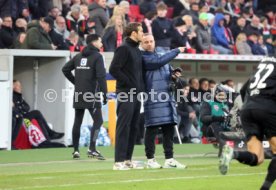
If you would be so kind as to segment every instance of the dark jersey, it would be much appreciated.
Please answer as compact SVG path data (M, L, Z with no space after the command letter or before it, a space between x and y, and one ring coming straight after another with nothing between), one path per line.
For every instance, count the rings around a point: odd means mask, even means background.
M276 59L272 57L264 57L259 64L255 73L249 80L246 84L246 91L244 99L244 104L243 109L260 109L269 111L276 112Z

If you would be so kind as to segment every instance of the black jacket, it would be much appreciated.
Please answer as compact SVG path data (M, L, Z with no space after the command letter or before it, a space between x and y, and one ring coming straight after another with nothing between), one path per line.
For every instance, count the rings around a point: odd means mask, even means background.
M16 38L16 34L13 29L2 25L2 28L0 30L0 49L7 48L11 48Z
M142 72L142 54L138 47L139 45L140 44L134 41L130 38L126 38L125 42L118 48L116 50L114 54L114 56L110 66L109 72L117 81L116 89L117 93L120 92L129 92L131 88L136 88L136 92L140 92L143 91L144 87L143 77Z
M13 104L14 102L13 111L13 116L20 117L22 117L30 111L30 107L28 103L23 99L25 98L23 98L21 93L18 93L14 91L13 94Z
M58 34L56 31L52 29L49 33L49 35L54 45L57 46L57 50L68 50L69 48L69 46L66 42L62 35Z
M106 52L114 52L115 48L116 50L117 39L117 35L114 25L113 27L109 27L104 30L104 35L103 33L102 40L105 53Z
M171 49L177 48L180 47L186 47L187 39L187 37L185 33L181 34L175 29L172 34L171 43Z
M94 107L101 108L101 103L100 99L99 92L102 92L105 98L107 91L106 76L106 72L104 64L103 57L99 52L97 48L89 44L83 51L83 52L78 54L72 59L68 62L66 64L62 69L63 72L67 79L75 85L74 104L73 103L73 107L77 109L96 108ZM75 75L72 74L71 70L75 70ZM79 93L78 97L75 97Z
M157 17L157 18L153 20L152 25L152 31L154 38L156 42L156 46L166 47L170 47L171 43L171 40L172 34L174 30L173 26L172 21L166 18Z

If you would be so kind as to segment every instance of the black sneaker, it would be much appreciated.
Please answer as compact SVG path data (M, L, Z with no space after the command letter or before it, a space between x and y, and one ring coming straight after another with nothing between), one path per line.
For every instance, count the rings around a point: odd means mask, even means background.
M73 159L80 159L80 153L77 151L76 151L72 153L73 157Z
M50 135L50 139L52 140L62 138L64 135L64 133L54 132Z
M89 156L87 157L94 158L95 158L99 160L106 160L101 154L99 151L94 151L88 150L87 155Z

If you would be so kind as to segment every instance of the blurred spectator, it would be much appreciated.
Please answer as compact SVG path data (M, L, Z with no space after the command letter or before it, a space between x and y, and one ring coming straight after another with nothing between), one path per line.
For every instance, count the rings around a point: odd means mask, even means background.
M261 31L260 27L259 29L260 25L260 20L258 16L254 15L252 19L251 24L247 25L246 29L245 27L245 31L248 37L250 35L248 34L256 33L254 34L260 35L262 34Z
M199 115L199 111L201 100L199 98L199 82L197 78L191 78L189 81L190 90L188 96L189 103L196 112L197 118Z
M28 1L24 0L10 0L11 4L11 11L9 15L11 14L11 16L13 20L14 21L21 16L22 12L24 9L28 9Z
M237 53L241 55L252 55L251 47L249 46L247 42L247 38L245 33L240 33L237 37L236 41L236 45Z
M80 6L78 5L73 5L71 8L71 13L70 11L66 17L66 22L68 31L73 31L77 32L80 37L84 38L84 34L87 34L87 27L86 22L84 17L81 13Z
M28 23L32 21L32 15L30 13L29 9L26 8L22 10L22 12L21 17L25 19L27 22Z
M2 18L6 16L11 16L11 0L0 0L0 17Z
M258 43L260 47L263 51L259 51L263 53L264 51L264 55L268 55L268 51L267 47L264 43L263 36L259 36L258 39Z
M186 15L182 17L182 18L186 24L187 29L187 33L186 31L187 35L189 44L194 47L196 43L196 34L194 30L195 28L194 26L192 17L190 15ZM187 47L188 49L192 47Z
M173 17L179 16L181 12L185 9L184 5L178 0L164 0L164 1L168 7L172 7L173 9Z
M231 0L233 1L228 2L226 7L227 8L225 9L229 11L231 15L238 14L242 13L241 12L241 11L243 5L241 4L245 1L243 0Z
M23 44L25 40L26 37L26 33L24 32L20 32L22 33L19 33L14 44L13 48L16 49L23 49Z
M48 0L28 0L29 10L32 14L32 19L36 19L38 20L42 17L46 17L48 14L48 12L51 6L52 2Z
M239 17L236 22L235 24L234 22L230 28L231 29L234 40L236 41L236 39L238 35L238 34L246 32L245 31L246 21L244 17Z
M49 11L49 15L48 13L49 17L50 17L54 20L56 20L57 17L60 16L61 13L58 7L52 7Z
M194 3L190 4L190 10L185 10L181 12L181 15L190 15L192 18L194 24L197 24L198 22L198 17L199 7L198 3Z
M68 16L67 15L71 10L71 0L63 0L62 5L62 16L64 17Z
M119 5L119 6L123 8L123 11L126 22L129 23L130 21L129 17L128 16L129 12L129 8L130 6L128 1L124 0L120 2Z
M226 79L226 80L222 82L222 84L227 86L234 90L235 84L233 80L231 79Z
M53 50L57 48L52 42L52 41L48 33L49 33L54 26L54 22L52 18L48 17L44 17L46 18L43 18L39 21L34 21L28 25L27 35L25 40L23 44L23 48L26 49L53 49Z
M220 13L217 13L215 17L215 21L214 24L211 29L212 43L220 48L219 51L222 54L232 54L233 45L229 44L229 43L225 34L224 19L224 15Z
M86 21L89 19L89 13L88 6L84 4L82 4L81 6L80 4L81 13L84 17Z
M265 42L268 52L268 55L271 56L275 56L275 47L272 42L272 39L271 38L267 38Z
M179 132L183 143L189 143L193 142L191 141L190 132L192 127L193 127L192 125L196 119L196 114L192 107L189 105L185 98L188 96L189 92L189 86L184 86L186 87L182 87L180 101L178 101L177 111L179 118L180 116L179 128Z
M1 17L0 20L0 29L1 29L3 21Z
M199 88L200 98L202 102L204 98L206 98L205 92L206 93L210 92L209 91L209 80L206 78L200 78L199 83Z
M269 24L268 23L268 19L265 17L261 17L260 21L262 26L262 34L264 38L264 41L266 41L266 39L271 37L271 33L270 32L271 28Z
M186 23L180 18L178 18L174 24L175 28L176 29L172 32L171 45L171 49L172 49L180 47L186 47L187 43L187 37L186 30L187 32Z
M211 36L208 30L208 17L207 13L201 13L199 17L199 22L195 30L196 36L197 36L196 41L196 46L197 52L202 53L205 51L210 52L211 46Z
M14 26L15 30L15 31L17 35L22 32L26 32L27 30L27 23L25 19L19 18L18 18L15 23L15 28Z
M141 4L139 5L140 9L140 13L144 15L146 15L148 12L152 12L156 11L156 4L155 0L143 0Z
M109 17L110 17L114 14L113 13L114 8L117 4L115 0L107 0L107 4L106 9L107 7Z
M227 0L216 0L215 3L215 5L216 7L225 9L227 5Z
M156 42L156 47L157 51L162 52L163 50L163 52L170 49L171 43L171 39L174 28L173 27L172 21L167 18L166 19L167 9L167 5L162 2L159 2L157 6L157 18L154 19L152 23L152 31L154 38Z
M260 35L259 35L255 33L251 33L253 34L249 34L247 42L251 48L252 54L255 55L265 55L265 53L263 49L262 49L258 43L258 39Z
M82 44L80 43L78 34L77 33L72 31L69 36L67 40L66 38L66 42L70 48L72 47L74 48L69 50L73 51L80 51L81 47Z
M123 35L124 27L122 17L119 15L113 15L110 20L111 21L109 25L107 25L103 33L102 41L104 49L104 51L108 52L112 51L111 52L115 51L115 49L121 45L123 41Z
M142 23L143 32L146 33L152 34L152 22L155 18L156 14L155 12L148 12L145 16L145 17Z
M212 92L210 91L214 90L215 86L216 86L216 82L212 79L210 79L209 82L209 91Z
M51 39L51 40L56 47L58 47L55 49L60 50L68 50L69 48L68 44L66 43L64 37L63 39L63 35L58 33L54 28L51 28L50 33L49 31L49 35Z
M230 45L234 45L235 41L234 43L234 40L231 29L230 30L231 20L231 16L230 14L226 14L224 15L225 23L224 21L225 35L227 40L229 44Z
M13 22L11 17L10 16L2 17L3 21L0 31L0 47L1 49L6 48L12 48L12 46L15 40L16 36L17 36L15 31L13 30L12 25L13 27Z
M66 23L64 17L62 16L58 16L55 21L55 30L58 34L62 35L64 39L67 39L68 38L70 33L67 29L66 27Z
M108 22L108 15L106 13L106 0L98 0L89 5L89 12L90 18L94 18L95 24L95 30L96 34L101 35Z
M82 1L81 3L81 0L71 0L71 5L81 5Z

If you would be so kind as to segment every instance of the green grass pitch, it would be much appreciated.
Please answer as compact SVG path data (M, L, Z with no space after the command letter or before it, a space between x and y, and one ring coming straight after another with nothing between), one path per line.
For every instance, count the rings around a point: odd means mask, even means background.
M259 189L265 177L269 160L266 160L264 164L258 167L251 167L240 164L234 160L226 177L219 174L218 167L217 149L210 145L203 145L187 144L183 145L175 145L174 150L176 159L182 163L188 165L188 169L156 169L152 170L148 169L123 171L112 171L114 147L97 147L107 159L106 161L99 161L86 157L86 147L80 150L81 156L81 160L72 160L72 148L50 149L41 149L10 151L0 151L0 190L25 190L29 189L42 190L106 190L110 189L119 190L124 190L128 189L135 190L224 190L255 190ZM134 160L145 161L144 146L135 146ZM159 162L163 164L164 160L162 146L158 145L156 151L156 157ZM271 188L276 190L276 184Z

